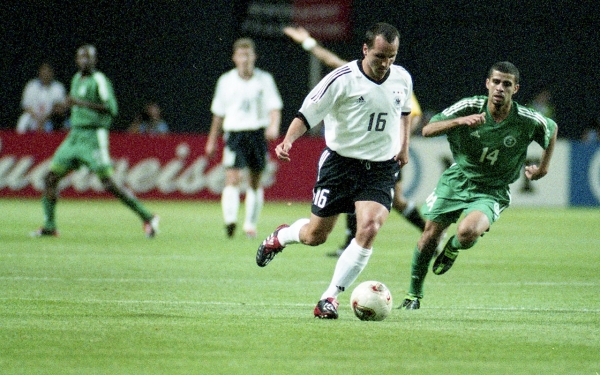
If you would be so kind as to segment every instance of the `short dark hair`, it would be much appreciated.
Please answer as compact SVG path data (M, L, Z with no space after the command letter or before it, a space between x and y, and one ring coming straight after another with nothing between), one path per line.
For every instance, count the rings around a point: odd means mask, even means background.
M245 38L240 38L235 41L233 45L233 50L234 54L237 49L248 48L253 50L254 51L256 50L254 41L250 38L244 37Z
M368 29L365 34L364 43L368 48L372 48L374 46L374 42L377 36L380 35L389 43L393 43L397 38L399 42L400 36L398 30L393 26L387 23L381 22L375 24Z
M520 79L520 75L519 71L515 65L507 61L503 61L501 62L497 62L489 69L488 74L488 78L492 76L493 71L498 71L502 73L509 74L513 75L515 78L515 83L518 84Z

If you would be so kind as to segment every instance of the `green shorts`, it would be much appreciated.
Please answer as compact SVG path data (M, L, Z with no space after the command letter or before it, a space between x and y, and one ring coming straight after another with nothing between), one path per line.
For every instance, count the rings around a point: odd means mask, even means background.
M50 170L56 173L61 177L74 170L78 169L82 166L86 166L90 171L96 174L101 178L111 176L113 172L113 167L110 158L109 151L108 130L104 128L73 128L55 152L51 161Z
M438 223L447 224L456 223L462 214L467 214L473 211L479 211L483 213L488 217L490 224L498 220L501 212L509 206L510 202L510 194L508 186L498 187L494 187L478 184L468 179L460 170L457 165L453 165L444 172L440 178L436 187L433 192L427 199L422 208L422 214L427 219Z

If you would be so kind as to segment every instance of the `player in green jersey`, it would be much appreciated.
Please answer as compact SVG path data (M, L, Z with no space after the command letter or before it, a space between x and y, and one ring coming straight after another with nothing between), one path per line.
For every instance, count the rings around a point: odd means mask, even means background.
M72 79L70 91L67 102L71 109L71 130L54 154L51 163L49 172L45 178L45 186L42 200L45 217L44 226L31 235L36 236L58 236L55 218L55 211L58 195L58 185L60 180L70 172L82 166L86 166L99 177L105 189L119 199L139 216L143 222L143 227L147 237L154 237L158 229L159 217L149 212L133 194L123 187L117 185L112 178L113 170L109 153L108 131L113 119L117 114L118 108L111 82L103 73L95 69L97 58L96 48L91 45L83 45L77 51L76 60L79 70Z
M557 124L536 111L520 105L511 99L519 91L519 71L511 62L498 62L490 68L486 82L488 96L476 96L463 99L433 117L422 131L424 137L446 135L455 163L442 174L434 191L428 198L423 208L423 214L426 219L425 229L414 251L411 269L411 280L409 292L399 308L412 310L420 308L420 300L423 296L423 283L436 248L445 230L463 214L463 218L458 224L457 233L448 240L442 252L434 261L433 272L440 275L448 271L453 264L460 250L471 248L499 217L500 213L510 205L509 185L517 180L525 162L528 146L535 141L544 149L539 165L525 166L525 175L530 180L540 179L547 174L557 134Z

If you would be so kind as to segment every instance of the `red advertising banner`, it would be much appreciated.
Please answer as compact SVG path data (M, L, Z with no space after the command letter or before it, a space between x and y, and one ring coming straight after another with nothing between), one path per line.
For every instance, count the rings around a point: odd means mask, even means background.
M305 27L317 40L324 41L346 41L350 40L352 36L351 25L351 0L293 0L292 17L294 24Z
M224 168L220 165L221 153L209 161L204 154L206 135L165 135L157 136L121 133L110 133L110 151L115 169L114 178L116 182L128 186L139 198L168 199L218 199L224 183ZM67 133L32 133L20 135L10 131L0 131L0 197L40 197L43 189L43 178L47 172L52 155ZM263 177L265 199L277 201L310 201L312 197L312 187L315 181L319 156L324 146L324 140L318 137L305 137L295 141L292 153L292 161L288 163L277 160L274 154L275 141L270 146L270 159ZM98 178L85 167L65 177L61 182L61 196L90 198L111 196L104 191Z

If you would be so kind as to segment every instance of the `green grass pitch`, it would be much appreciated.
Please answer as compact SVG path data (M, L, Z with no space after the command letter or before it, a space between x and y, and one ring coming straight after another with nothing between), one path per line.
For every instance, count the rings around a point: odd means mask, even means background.
M332 276L335 260L323 255L343 241L343 217L326 244L316 247L290 245L264 269L255 265L256 246L278 225L309 215L308 203L267 203L263 210L258 239L247 239L240 233L233 239L225 239L219 203L198 201L180 202L147 201L147 206L162 217L160 234L152 241L145 238L138 218L115 200L62 200L58 207L59 238L29 238L28 233L41 225L42 212L39 200L0 200L0 374L293 374L596 374L600 373L600 213L598 209L509 208L473 249L462 252L452 270L441 276L429 273L420 311L394 310L384 322L363 322L355 318L349 306L350 290L340 296L340 319L332 321L313 319L312 310ZM393 212L378 236L370 262L355 284L373 278L389 286L397 307L408 286L411 257L419 232Z

